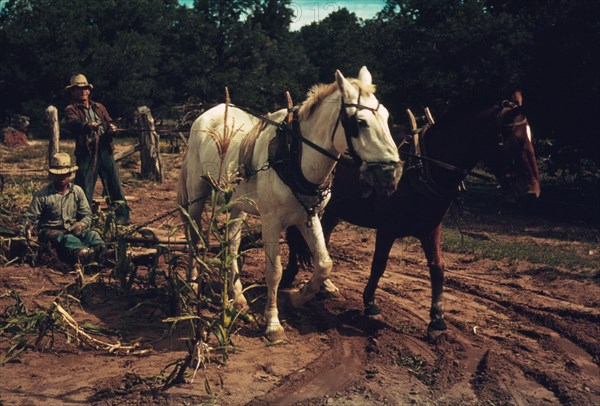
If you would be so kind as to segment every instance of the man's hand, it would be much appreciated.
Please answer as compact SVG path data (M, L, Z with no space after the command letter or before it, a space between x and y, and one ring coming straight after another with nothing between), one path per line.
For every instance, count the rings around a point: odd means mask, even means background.
M69 231L76 236L81 236L81 235L87 228L86 224L82 222L75 222Z
M92 130L98 127L100 124L96 122L85 122L84 125L90 129L92 129Z

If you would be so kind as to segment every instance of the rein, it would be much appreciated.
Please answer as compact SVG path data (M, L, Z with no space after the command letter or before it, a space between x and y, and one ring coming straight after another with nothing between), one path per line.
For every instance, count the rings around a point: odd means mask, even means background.
M424 156L406 152L402 151L399 151L402 155L424 161L432 163L444 169L454 172L458 173L464 176L470 176L481 179L487 181L494 181L494 178L486 175L481 174L455 166L451 164L431 158Z

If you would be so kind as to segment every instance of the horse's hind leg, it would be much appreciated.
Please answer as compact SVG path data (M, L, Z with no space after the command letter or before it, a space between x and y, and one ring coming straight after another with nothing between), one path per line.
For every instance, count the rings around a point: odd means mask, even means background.
M230 288L230 292L233 296L234 300L234 307L238 310L242 310L246 308L247 302L243 294L243 289L239 274L239 268L237 258L241 241L243 223L246 218L246 213L233 209L231 213L231 217L228 224L230 240L230 252L234 259L231 263L229 274Z
M301 259L305 257L302 253L309 250L300 232L296 226L290 226L286 231L286 239L289 248L288 263L282 274L282 278L280 282L280 287L285 288L290 288L298 273L300 265Z
M443 290L444 280L444 269L441 254L441 243L442 227L440 223L437 228L427 235L420 238L421 244L427 259L430 275L432 294L430 313L430 322L428 326L428 335L448 329L444 320Z
M383 274L387 266L387 262L389 257L389 253L396 238L388 232L378 229L376 236L375 250L368 282L363 292L363 303L365 307L364 313L368 316L378 316L381 312L380 308L375 303L375 294L379 281Z
M319 219L314 217L311 228L304 224L298 227L309 247L313 256L314 273L308 283L303 286L300 291L292 293L290 297L291 302L294 307L299 307L306 302L314 297L319 290L321 286L329 277L332 267L332 261L328 253L324 237Z
M197 196L189 201L180 201L179 203L183 208L187 210L188 220L187 216L183 216L184 228L190 244L190 262L188 270L188 281L196 283L195 282L198 277L198 270L193 260L193 252L197 249L201 237L200 233L202 232L202 224L201 220L206 198L211 194L211 188L205 181L201 180L198 188L192 196ZM183 195L187 198L187 194Z
M281 257L279 243L279 237L282 227L278 220L274 220L265 215L261 215L262 223L262 234L265 256L265 276L267 287L267 301L264 314L266 325L265 335L270 342L277 342L284 339L284 330L278 318L277 293L282 274Z

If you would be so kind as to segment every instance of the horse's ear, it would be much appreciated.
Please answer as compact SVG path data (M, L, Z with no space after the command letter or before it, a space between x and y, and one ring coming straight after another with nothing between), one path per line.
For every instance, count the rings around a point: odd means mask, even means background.
M523 99L522 94L520 90L516 90L511 97L511 101L517 105L520 106L524 105L523 104Z
M366 66L363 66L360 70L359 72L358 79L362 82L367 85L371 85L372 83L372 76Z
M347 82L343 74L338 70L336 70L335 75L336 80L337 84L340 89L340 90L344 87L344 83L345 81Z
M354 87L343 75L339 70L336 70L335 76L336 78L336 82L344 100L347 102L351 100L354 100L358 98L358 92Z

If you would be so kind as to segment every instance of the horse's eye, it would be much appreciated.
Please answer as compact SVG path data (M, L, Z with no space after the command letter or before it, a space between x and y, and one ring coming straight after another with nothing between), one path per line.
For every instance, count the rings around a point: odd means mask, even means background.
M367 121L359 119L356 121L358 122L358 126L364 128L368 128L369 126L367 122Z

